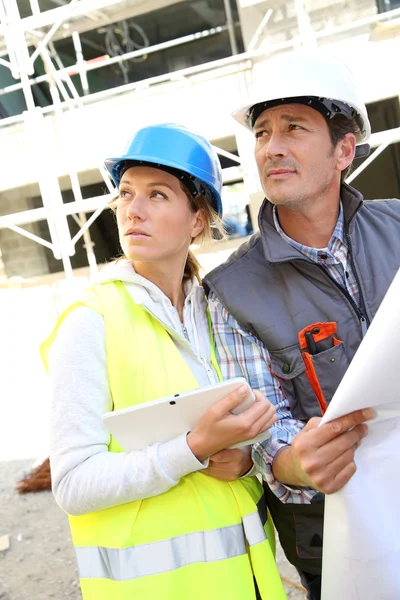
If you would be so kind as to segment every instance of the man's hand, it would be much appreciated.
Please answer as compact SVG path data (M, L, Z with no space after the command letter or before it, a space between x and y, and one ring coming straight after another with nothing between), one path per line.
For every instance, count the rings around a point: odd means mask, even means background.
M371 409L359 410L334 420L318 428L321 418L312 418L303 429L294 438L292 446L281 449L277 454L273 462L273 473L277 480L290 485L305 486L313 488L326 494L331 494L341 489L356 472L356 465L354 461L354 455L363 438L367 435L368 429L364 422L374 417L374 413Z
M202 470L203 473L223 481L232 481L246 474L252 468L253 464L251 457L251 446L245 446L240 448L223 450L211 456L208 467Z

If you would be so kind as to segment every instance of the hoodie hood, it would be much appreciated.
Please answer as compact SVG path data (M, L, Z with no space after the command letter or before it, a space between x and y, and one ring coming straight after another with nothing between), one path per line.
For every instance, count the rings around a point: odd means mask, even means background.
M106 266L95 279L95 283L105 283L115 281L123 281L134 302L142 306L165 326L169 333L173 335L175 343L182 346L187 350L188 345L201 361L204 367L204 362L210 363L210 344L208 322L206 310L207 306L204 290L199 284L196 278L184 283L185 300L183 310L183 325L180 320L178 312L164 292L149 280L136 273L133 263L125 258Z
M98 275L95 281L97 283L103 283L115 281L122 281L130 292L135 302L142 305L147 308L159 306L164 306L169 309L172 308L176 311L170 300L159 287L147 279L135 272L134 263L126 259L122 259L117 262L112 263L106 266ZM184 283L185 302L185 306L193 301L203 305L204 311L206 308L206 302L203 289L199 284L196 278L195 278Z

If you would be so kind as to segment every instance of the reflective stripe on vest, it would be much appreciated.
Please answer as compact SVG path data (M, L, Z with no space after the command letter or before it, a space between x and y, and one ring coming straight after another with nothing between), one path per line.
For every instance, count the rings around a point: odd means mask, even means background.
M245 534L246 539L249 546L253 546L262 542L266 540L267 538L264 528L265 523L262 522L258 511L255 512L242 517L243 526Z
M104 578L116 581L123 581L167 572L195 563L219 561L246 554L246 541L250 546L266 541L266 535L257 511L244 517L242 523L209 531L191 533L170 539L121 549L115 548L93 547L76 547L79 574L80 578Z

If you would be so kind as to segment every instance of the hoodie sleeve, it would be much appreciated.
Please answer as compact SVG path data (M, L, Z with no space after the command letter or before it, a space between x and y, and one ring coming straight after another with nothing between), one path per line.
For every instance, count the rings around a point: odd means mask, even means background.
M177 484L181 477L204 468L207 464L200 463L192 453L186 441L186 433L166 443L157 443L140 451L113 453L108 451L110 436L101 419L102 415L112 409L112 401L109 388L105 343L105 331L103 317L91 308L79 307L68 315L60 327L49 355L49 378L52 401L50 443L50 455L53 492L57 502L63 510L72 515L80 515L161 494Z

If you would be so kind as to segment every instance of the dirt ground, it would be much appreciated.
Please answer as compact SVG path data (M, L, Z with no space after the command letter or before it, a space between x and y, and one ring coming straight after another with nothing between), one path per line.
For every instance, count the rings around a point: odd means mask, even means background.
M55 598L59 600L79 600L81 597L73 548L71 542L66 515L57 506L50 492L44 492L19 496L14 491L16 482L32 469L33 460L0 461L0 539L7 534L11 542L8 550L0 551L0 600L46 600ZM296 573L279 551L278 556L278 564L281 575L295 583L299 583ZM285 583L288 599L293 600L305 600L305 594L292 585Z

